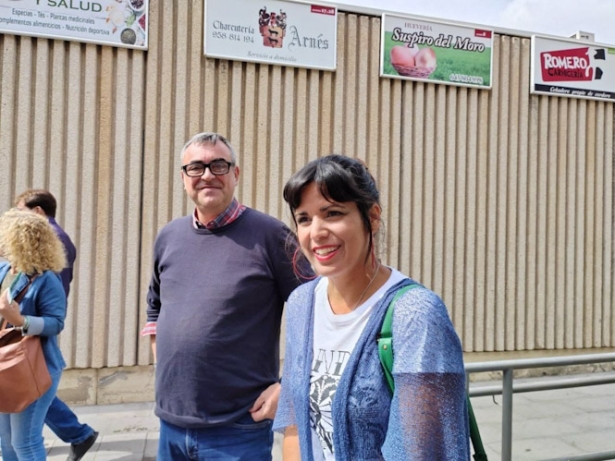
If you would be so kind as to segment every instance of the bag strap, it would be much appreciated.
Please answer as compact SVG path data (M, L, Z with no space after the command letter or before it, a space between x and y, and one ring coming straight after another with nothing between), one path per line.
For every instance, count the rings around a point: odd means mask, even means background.
M24 287L17 295L13 300L13 302L15 302L19 304L22 300L27 292L30 286L37 276L38 275L33 275L35 276L30 277L28 282ZM6 319L2 317L2 321L0 326L0 330L4 329L6 328L8 323Z
M392 330L393 308L396 301L408 291L419 286L418 284L411 284L403 287L397 291L393 299L389 305L385 314L380 334L377 338L378 348L380 360L382 365L385 377L392 394L395 387L392 372L394 359L393 359L392 336Z
M484 448L477 421L471 403L469 394L466 394L468 410L469 419L470 437L474 451L473 458L477 461L488 461L487 455Z
M392 343L392 323L394 306L395 302L409 290L421 286L417 284L411 284L399 289L388 307L383 322L380 334L377 339L379 355L383 370L392 395L395 387L392 371L394 361ZM470 400L469 395L466 394L469 420L470 436L475 455L473 455L475 461L488 461L486 453L483 445L478 426Z
M37 276L38 275L32 275L34 276L30 277L28 282L24 287L17 295L13 300L15 302L19 304L22 300L27 292L29 288Z

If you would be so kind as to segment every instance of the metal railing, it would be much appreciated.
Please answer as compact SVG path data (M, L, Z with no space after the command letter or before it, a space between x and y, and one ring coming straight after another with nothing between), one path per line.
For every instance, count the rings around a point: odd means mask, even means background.
M602 353L598 354L542 358L495 361L465 364L465 368L469 388L468 393L470 397L502 395L502 461L512 461L512 428L513 406L513 393L530 392L615 383L615 373L596 373L595 375L582 377L574 376L561 377L555 376L546 377L535 382L514 384L513 370L526 369L615 362L615 353ZM474 387L469 385L469 375L472 373L502 371L503 375L501 384L489 385ZM595 461L615 459L615 450L610 452L596 453L581 456L561 458L570 461Z

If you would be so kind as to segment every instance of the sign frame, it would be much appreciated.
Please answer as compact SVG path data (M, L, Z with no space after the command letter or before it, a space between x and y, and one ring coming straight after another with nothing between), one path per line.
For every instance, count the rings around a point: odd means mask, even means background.
M493 40L494 30L480 26L463 25L448 21L439 21L410 15L383 13L381 20L381 37L379 71L380 77L417 81L426 83L443 84L490 90L493 85ZM402 75L399 70L395 68L394 73L386 72L385 68L393 66L390 55L391 50L387 50L388 39L387 34L391 34L391 40L395 32L387 29L387 18L407 21L419 31L413 32L400 31L399 38L409 38L418 42L427 41L428 43L417 43L412 45L420 49L429 47L444 48L450 49L458 44L459 40L468 47L478 47L479 43L469 41L469 33L465 39L440 32L437 38L424 34L422 30L433 31L432 26L439 27L444 30L449 29L449 33L453 29L472 31L477 38L489 41L489 71L483 76L468 75L457 72L449 74L449 79L430 79L431 74L437 71L437 62L431 73L429 68L415 67L416 71L409 67L401 68L408 75ZM482 51L474 50L460 50L457 52L477 52L482 53ZM488 84L480 84L480 80L484 81L488 73ZM457 80L450 80L453 74ZM399 40L395 40L401 43L410 43ZM485 36L479 38L479 33ZM437 58L434 51L434 60ZM431 44L428 39L432 39ZM443 46L438 46L438 42ZM471 81L476 79L476 83ZM484 45L481 41L480 45Z
M207 57L234 61L258 63L330 71L335 71L337 67L338 8L334 5L290 0L265 0L259 3L248 0L207 0L204 5L203 44L203 54ZM324 36L321 30L313 31L309 37L298 32L295 20L291 15L299 13L302 8L304 13L317 13L333 18L331 35ZM313 49L321 46L331 50L326 63L300 61L300 57L291 56L290 46L296 47L297 35ZM225 8L236 12L240 4L254 6L254 20L245 18L243 24L235 24L220 21L221 16L212 17L218 4L223 4ZM278 28L277 32L283 36L279 43L273 44L274 38L271 34L277 31L270 31L269 39L262 23L263 19L269 21L267 15L276 15L275 10L285 14L283 29ZM242 52L219 51L225 46L218 43L219 48L215 49L215 40L227 40L232 35L235 41L245 45ZM283 50L285 39L287 43L290 51ZM299 22L302 28L307 21ZM214 27L214 23L218 23L218 30ZM229 50L233 46L225 44ZM259 47L259 40L264 43ZM230 30L221 27L235 28ZM282 18L279 13L277 19ZM288 24L288 34L286 29Z
M114 0L98 0L88 3L94 10L93 4L99 6L100 10L93 11L88 15L84 15L83 11L72 6L74 0L55 0L54 5L46 4L35 4L36 0L0 0L0 33L7 34L86 43L139 50L147 50L149 46L149 0L142 0L142 4L139 8L134 6L133 0L125 0L121 2ZM39 31L44 27L53 30L72 28L72 33L48 33ZM93 38L97 35L115 35L121 29L117 41ZM9 28L7 24L17 24L21 27ZM9 10L9 16L2 16L5 9ZM144 17L145 28L140 22ZM135 44L142 40L143 44ZM91 36L83 35L89 32ZM128 43L134 39L134 44ZM33 30L27 29L30 25Z
M546 36L535 34L531 38L530 89L530 94L575 98L611 102L615 102L615 46L571 38ZM547 83L544 79L544 75L549 73L541 64L541 55L547 53L555 53L555 56L544 57L558 67L563 79L577 77L579 82L584 80L589 83L585 84L572 80L567 83L558 83L566 80L555 80L551 83ZM590 82L597 80L602 80L603 73L613 76L610 80L614 82L612 89L603 89L592 87ZM597 51L602 50L603 59L596 59ZM550 45L551 51L542 51L545 45ZM589 49L593 49L593 58L589 54ZM583 54L582 49L587 48L587 54ZM603 60L603 69L598 67ZM595 66L589 66L593 60ZM554 66L554 73L559 71ZM587 81L587 74L592 74ZM609 56L611 62L606 62ZM595 76L600 72L600 77ZM562 43L568 46L561 46ZM572 64L571 69L568 64ZM586 75L581 75L584 71Z

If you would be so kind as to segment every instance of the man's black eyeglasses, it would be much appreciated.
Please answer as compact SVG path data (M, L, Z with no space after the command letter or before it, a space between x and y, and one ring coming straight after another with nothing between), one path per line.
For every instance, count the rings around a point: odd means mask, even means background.
M224 175L228 173L230 169L234 164L230 162L221 159L217 159L209 163L198 162L194 162L183 166L181 168L187 176L192 177L198 177L202 176L205 172L208 167L212 174L217 176L220 175Z

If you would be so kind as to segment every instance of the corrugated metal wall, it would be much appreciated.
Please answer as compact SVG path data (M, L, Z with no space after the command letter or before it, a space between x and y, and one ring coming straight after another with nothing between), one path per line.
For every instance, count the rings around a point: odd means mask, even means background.
M613 203L614 103L529 95L530 40L519 37L495 35L493 87L491 91L379 78L380 18L340 13L338 35L338 71L330 72L207 59L202 55L203 1L171 2L150 1L150 49L144 52L0 34L0 146L2 209L9 207L14 194L29 186L49 187L61 203L59 218L80 248L78 267L62 347L72 367L94 367L145 364L150 360L149 341L137 335L145 320L145 296L150 274L152 244L158 229L169 220L190 211L179 176L179 150L191 134L208 129L226 134L239 152L242 171L239 200L289 222L280 194L285 180L308 160L334 151L364 158L380 184L385 211L386 231L383 259L442 294L467 351L591 348L615 346L615 318L613 314Z
M139 275L143 162L142 157L145 81L145 53L136 51L77 43L0 34L0 190L0 209L4 210L12 206L14 197L28 187L48 188L59 201L57 218L72 238L78 249L77 267L69 301L69 312L60 345L70 366L85 368L136 364L137 334L141 309Z

